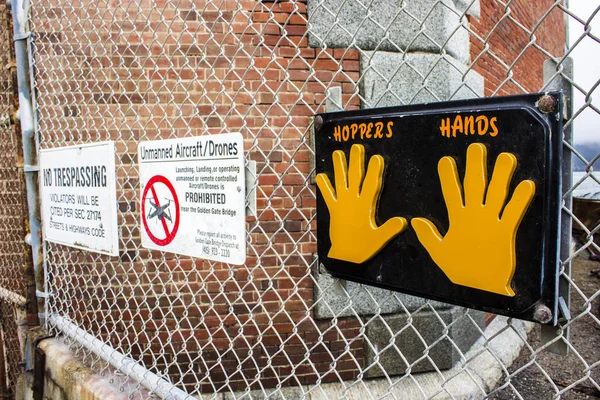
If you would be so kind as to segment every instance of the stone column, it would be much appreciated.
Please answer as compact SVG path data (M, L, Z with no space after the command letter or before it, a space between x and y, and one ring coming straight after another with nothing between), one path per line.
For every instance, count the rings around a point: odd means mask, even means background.
M381 107L482 97L484 92L484 77L469 69L470 53L466 14L479 18L479 1L461 0L308 0L309 34L309 45L313 47L356 48L360 50L360 91L363 108ZM366 377L404 374L408 366L418 360L411 368L411 372L450 368L460 357L459 350L465 352L477 340L484 325L485 313L472 311L466 316L463 308L380 289L349 282L342 288L339 281L315 271L315 318L322 319L358 316L366 320L375 315L365 328L365 359L363 367ZM426 346L433 346L426 353Z

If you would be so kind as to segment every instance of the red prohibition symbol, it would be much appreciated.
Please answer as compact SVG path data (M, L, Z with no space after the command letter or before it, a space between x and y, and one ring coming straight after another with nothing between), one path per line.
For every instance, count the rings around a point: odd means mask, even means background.
M176 235L178 230L180 219L180 210L178 198L174 188L170 181L165 177L161 175L154 175L148 182L143 192L141 208L143 225L146 232L150 239L156 244L160 246L165 246L172 242ZM167 203L161 205L160 201L155 188L156 184L162 184L166 186L170 192L172 200L167 198ZM165 238L160 238L154 235L149 228L149 220L155 218L161 223L165 234ZM175 215L173 221L170 211L171 200L175 207ZM170 230L166 220L173 222L172 230ZM146 212L146 203L149 203L152 209Z

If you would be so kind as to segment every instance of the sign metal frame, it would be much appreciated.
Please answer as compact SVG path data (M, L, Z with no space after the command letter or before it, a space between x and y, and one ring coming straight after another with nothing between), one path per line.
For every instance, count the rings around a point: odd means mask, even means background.
M315 134L317 185L317 217L319 266L334 277L512 317L555 325L558 317L558 280L560 240L562 134L563 102L561 91L535 94L443 102L429 104L316 114ZM458 231L455 211L452 225L452 203L460 204L461 211L469 207L475 192L482 210L490 202L485 196L498 196L499 220L517 209L508 231L498 236L480 226L484 221L479 209L472 213L467 225L483 232L480 236L504 243L507 251L500 251L476 237L467 245L455 240L459 248L441 256L432 250L438 242L450 241L449 231ZM478 278L481 269L493 270L497 258L504 258L510 264L511 255L514 259L512 270L490 278ZM469 255L481 252L480 261L490 254L486 262L469 261ZM349 204L348 195L357 201L354 206L345 208L340 203ZM372 204L362 215L360 201ZM375 199L359 199L370 190ZM501 196L496 188L504 185L508 188ZM371 222L359 223L370 212ZM450 199L452 192L458 193L457 202ZM465 229L460 237L467 237L471 229ZM360 240L352 237L351 230L356 230ZM350 193L354 184L357 193Z

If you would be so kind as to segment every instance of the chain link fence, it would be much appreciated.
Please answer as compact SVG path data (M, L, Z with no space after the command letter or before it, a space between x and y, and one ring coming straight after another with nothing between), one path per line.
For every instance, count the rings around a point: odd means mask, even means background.
M44 242L46 313L49 330L71 337L70 343L100 368L109 368L105 360L162 397L196 397L427 398L488 397L495 398L571 398L600 397L599 295L598 263L584 259L600 250L593 238L599 228L598 203L590 201L584 213L569 207L571 196L594 180L593 167L600 153L585 154L567 140L564 147L585 169L565 192L564 213L572 220L578 241L574 252L563 252L560 277L571 293L570 319L548 339L530 324L331 278L319 270L316 258L316 187L310 178L313 171L312 116L319 112L544 91L548 82L566 79L585 100L574 107L565 126L577 136L578 122L585 115L600 118L595 90L600 78L595 69L590 86L570 76L567 57L584 42L600 49L591 21L600 8L581 16L561 1L438 0L394 2L390 1L330 0L282 1L213 0L97 1L32 0L31 22L37 121L41 149L108 140L115 140L120 256L111 257ZM224 133L242 132L246 159L256 163L256 216L247 216L247 257L245 265L237 266L141 248L137 146L140 141ZM16 232L20 244L8 246L15 258L3 256L1 286L19 285L16 273L23 236ZM4 130L2 161L12 153L11 131ZM21 192L12 187L1 197L22 204ZM549 347L568 349L569 356L558 356L545 351ZM544 78L544 61L553 59L555 68ZM15 212L3 204L7 229ZM580 26L581 36L568 38L569 26ZM7 176L16 170L8 162L2 169Z
M27 223L27 203L23 168L22 145L19 127L13 125L15 112L18 108L18 101L12 35L11 15L4 3L0 8L0 183L0 210L1 216L0 229L2 240L0 244L0 394L1 398L13 398L15 394L15 387L18 377L23 373L20 363L23 359L24 331L20 328L27 325L26 312L27 285L26 272L31 263L31 252L25 241L28 232Z

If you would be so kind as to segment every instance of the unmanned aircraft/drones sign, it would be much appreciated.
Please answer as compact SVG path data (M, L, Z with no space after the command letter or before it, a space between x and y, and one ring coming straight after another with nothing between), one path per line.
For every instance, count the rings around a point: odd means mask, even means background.
M138 154L141 188L142 245L147 248L160 250L234 264L243 264L246 256L245 239L245 191L243 139L239 133L143 142L138 146Z

